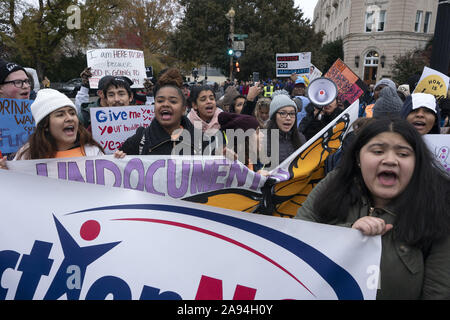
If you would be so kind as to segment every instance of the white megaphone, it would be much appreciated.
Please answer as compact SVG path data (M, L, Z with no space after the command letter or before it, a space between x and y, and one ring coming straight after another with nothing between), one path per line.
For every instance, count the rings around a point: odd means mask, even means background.
M307 95L312 103L318 106L325 106L330 104L337 97L338 91L336 84L330 79L324 77L320 77L311 81L307 89Z

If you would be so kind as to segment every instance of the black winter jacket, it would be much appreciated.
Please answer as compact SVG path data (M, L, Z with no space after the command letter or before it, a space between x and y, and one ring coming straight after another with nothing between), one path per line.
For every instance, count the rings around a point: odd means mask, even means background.
M186 142L191 154L176 154L179 155L202 155L203 150L208 146L209 141L194 141L194 132L196 130L193 125L186 116L183 116L181 120L181 126L190 133L191 141L183 141L183 135L180 136L178 140L172 141L171 137L159 123L156 119L151 122L150 126L146 128L140 126L136 131L136 133L125 141L120 149L122 151L129 155L171 155L174 147L181 143L186 144ZM204 136L201 132L197 132L197 136L202 137Z

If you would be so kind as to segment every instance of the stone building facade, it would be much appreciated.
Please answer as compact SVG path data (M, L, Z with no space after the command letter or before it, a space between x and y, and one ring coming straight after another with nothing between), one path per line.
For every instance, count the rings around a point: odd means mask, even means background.
M343 39L344 61L358 76L368 84L372 84L383 78L391 78L394 57L402 55L409 51L417 49L424 49L428 41L433 37L436 20L438 1L434 0L319 0L315 8L313 20L316 32L321 31L326 32L324 42L336 41L339 37Z

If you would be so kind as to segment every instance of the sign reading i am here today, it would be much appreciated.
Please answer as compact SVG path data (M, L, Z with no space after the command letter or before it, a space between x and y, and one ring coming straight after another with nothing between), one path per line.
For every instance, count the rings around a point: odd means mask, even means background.
M146 77L146 70L143 51L124 49L93 49L87 51L87 66L90 67L93 76L89 79L91 88L98 88L98 83L101 78L108 75L113 76L125 76L134 82L133 83L132 88L143 88L144 81Z
M377 291L381 245L381 236L366 237L358 230L303 221L227 210L148 194L142 192L53 179L0 170L0 194L10 201L2 203L0 231L0 299L90 300L115 299L213 300L344 299L374 299Z

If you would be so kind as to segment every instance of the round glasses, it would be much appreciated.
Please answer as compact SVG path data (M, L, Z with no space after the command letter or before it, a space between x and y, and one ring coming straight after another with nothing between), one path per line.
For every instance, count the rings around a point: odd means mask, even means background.
M6 81L2 83L4 84L13 83L15 87L19 88L23 88L24 84L27 84L29 87L31 84L31 83L29 79L25 79L27 80L20 80Z
M280 112L276 112L280 115L281 118L287 118L288 115L290 118L294 118L296 115L296 113L294 112L278 111Z

